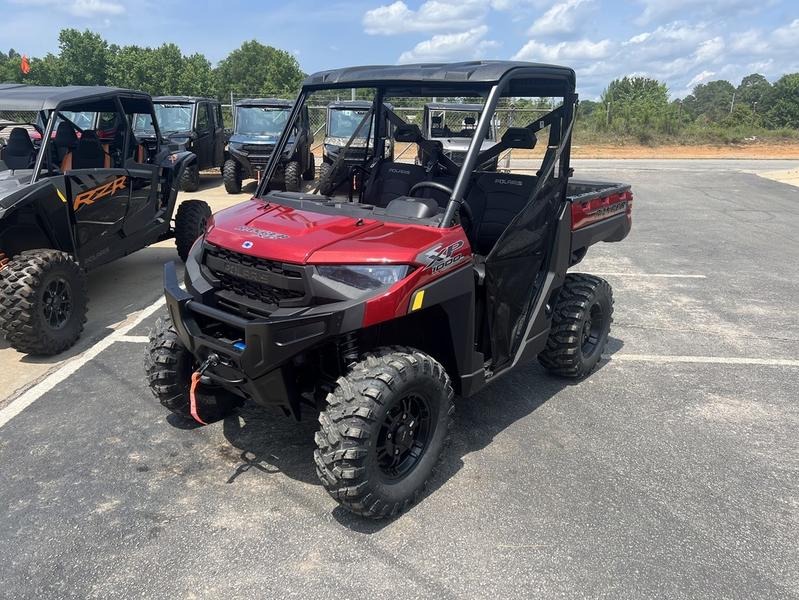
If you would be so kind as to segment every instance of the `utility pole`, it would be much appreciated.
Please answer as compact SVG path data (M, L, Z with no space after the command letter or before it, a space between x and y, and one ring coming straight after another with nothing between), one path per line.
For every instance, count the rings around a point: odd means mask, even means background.
M730 114L734 113L733 112L736 94L736 92L734 92L732 98L730 109Z

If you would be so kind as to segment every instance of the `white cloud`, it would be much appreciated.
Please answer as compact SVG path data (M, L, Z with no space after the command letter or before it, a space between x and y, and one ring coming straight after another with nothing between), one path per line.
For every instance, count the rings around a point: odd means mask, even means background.
M482 25L466 31L457 33L435 35L430 39L420 42L412 49L402 53L399 59L399 63L420 62L435 62L478 59L483 57L488 51L499 46L499 42L483 39L488 31L488 26Z
M570 33L575 30L580 12L580 7L591 3L594 0L566 0L561 2L557 2L535 21L529 30L529 35L549 35L561 33Z
M708 80L716 74L711 71L702 71L694 76L688 83L686 87L689 89L693 89L695 86Z
M102 16L105 17L122 14L126 12L125 4L112 0L73 0L69 1L55 0L12 0L13 3L28 6L39 6L51 8L78 17L90 19Z
M562 42L553 45L549 45L533 40L528 41L512 58L518 60L548 63L572 61L594 60L606 57L611 53L611 43L608 39L595 42L585 39L576 41Z
M480 26L487 15L488 9L483 0L427 0L414 12L403 0L398 0L392 4L380 6L365 13L363 19L365 33L372 35L396 35L411 32L459 31Z
M757 12L765 5L772 4L771 0L762 0L758 3L754 3L749 0L638 0L644 6L644 10L637 20L638 24L645 25L680 15L684 18L691 16L704 18L711 17L718 19L745 12Z

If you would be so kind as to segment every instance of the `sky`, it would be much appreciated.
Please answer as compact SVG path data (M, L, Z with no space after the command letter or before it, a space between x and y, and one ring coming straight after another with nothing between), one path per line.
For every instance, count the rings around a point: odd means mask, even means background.
M683 97L698 83L723 78L737 84L744 75L757 71L773 81L784 73L799 72L799 0L467 0L327 1L291 0L287 1L117 0L0 0L0 47L35 56L57 51L57 32L64 27L91 28L112 43L151 46L174 41L185 53L202 52L214 63L249 38L293 52L305 72L355 65L494 59L511 59L568 65L577 71L578 90L583 98L597 99L610 80L623 75L646 75L666 82L673 97Z

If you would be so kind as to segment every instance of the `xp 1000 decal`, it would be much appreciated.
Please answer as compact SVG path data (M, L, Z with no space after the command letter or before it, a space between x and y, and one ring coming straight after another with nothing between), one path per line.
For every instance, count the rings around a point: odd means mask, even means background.
M431 274L437 274L453 267L461 262L466 256L464 250L466 243L462 240L458 240L448 245L441 244L425 252L421 255L421 261L425 263L425 269L429 270Z

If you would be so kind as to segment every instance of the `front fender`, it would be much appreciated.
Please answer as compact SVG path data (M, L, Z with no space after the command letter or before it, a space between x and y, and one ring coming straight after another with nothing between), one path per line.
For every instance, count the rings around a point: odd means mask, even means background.
M183 172L188 166L197 162L197 157L194 153L187 151L171 151L159 156L156 162L161 169L163 181L162 193L167 196L165 200L170 216L174 207L178 193L180 189L180 182Z

